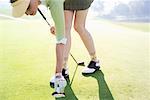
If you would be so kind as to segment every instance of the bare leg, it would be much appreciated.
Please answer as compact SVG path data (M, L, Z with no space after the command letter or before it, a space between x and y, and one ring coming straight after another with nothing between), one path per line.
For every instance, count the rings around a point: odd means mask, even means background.
M100 67L99 62L97 59L96 54L96 53L93 40L90 34L85 27L86 18L88 11L89 10L79 10L81 11L77 11L75 14L74 27L77 32L80 36L83 42L89 53L91 57L91 60L88 66L86 67L84 67L83 71L82 69L82 74L89 74L93 73L98 70L99 70Z
M64 67L68 66L67 65L67 63L70 51L71 45L71 31L72 23L74 12L72 11L66 10L64 11L65 19L65 28L66 34L67 42L65 46L64 55Z
M96 59L96 53L93 40L90 34L85 27L86 18L88 11L89 10L82 10L78 11L75 13L74 26L75 29L80 36L83 42L89 53L91 57L91 59L94 59L92 60Z
M57 60L56 65L56 73L61 73L62 72L63 60L63 56L64 58L63 54L64 48L64 44L57 44L56 47L56 62Z

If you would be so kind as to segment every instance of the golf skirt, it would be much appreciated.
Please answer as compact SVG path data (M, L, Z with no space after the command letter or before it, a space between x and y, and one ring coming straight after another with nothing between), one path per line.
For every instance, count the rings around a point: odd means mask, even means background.
M89 8L91 4L94 0L65 0L64 5L64 10L85 10Z

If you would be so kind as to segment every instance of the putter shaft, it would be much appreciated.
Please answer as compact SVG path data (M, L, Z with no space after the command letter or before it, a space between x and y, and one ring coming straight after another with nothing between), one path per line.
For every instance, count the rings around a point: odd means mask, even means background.
M43 14L39 8L38 9L39 12L43 18L47 23L51 28L51 26L49 22L48 22L46 18Z

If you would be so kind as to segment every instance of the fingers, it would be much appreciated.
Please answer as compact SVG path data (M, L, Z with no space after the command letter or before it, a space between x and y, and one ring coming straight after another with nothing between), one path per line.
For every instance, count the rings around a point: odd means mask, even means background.
M30 16L36 15L38 7L38 5L42 2L35 0L31 0L28 8L26 12L24 13L27 15L32 15Z
M41 3L41 1L39 0L38 3L39 6Z
M36 15L37 10L32 10L34 11L31 11L30 15L33 15L31 16Z
M54 26L53 25L50 29L51 32L54 36L56 33L56 31Z
M30 16L36 15L37 11L37 8L30 8L24 13L27 15L32 15Z

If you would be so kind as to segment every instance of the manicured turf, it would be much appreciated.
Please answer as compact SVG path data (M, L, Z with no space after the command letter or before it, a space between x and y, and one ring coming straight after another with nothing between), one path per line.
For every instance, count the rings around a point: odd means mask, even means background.
M116 23L118 24L131 29L138 30L146 32L149 32L150 30L150 23L145 23L131 22L118 22L120 23Z
M80 73L83 67L79 66L76 74L75 78L71 87L68 85L65 90L66 94L66 98L63 100L114 100L150 100L150 84L149 75L150 77L149 68L149 33L127 28L107 22L99 20L89 20L87 23L87 27L93 36L97 51L97 54L100 59L101 65L101 70L92 75L84 76ZM54 100L56 99L50 95L54 91L49 86L49 81L50 77L54 74L55 68L55 36L50 35L48 25L42 20L34 20L18 22L17 20L8 20L0 20L0 81L0 100ZM86 50L81 40L77 34L72 29L72 47L71 52L78 62L83 61L87 64L90 59ZM73 73L75 69L76 65L70 56L69 60L69 64L70 78L72 78Z

